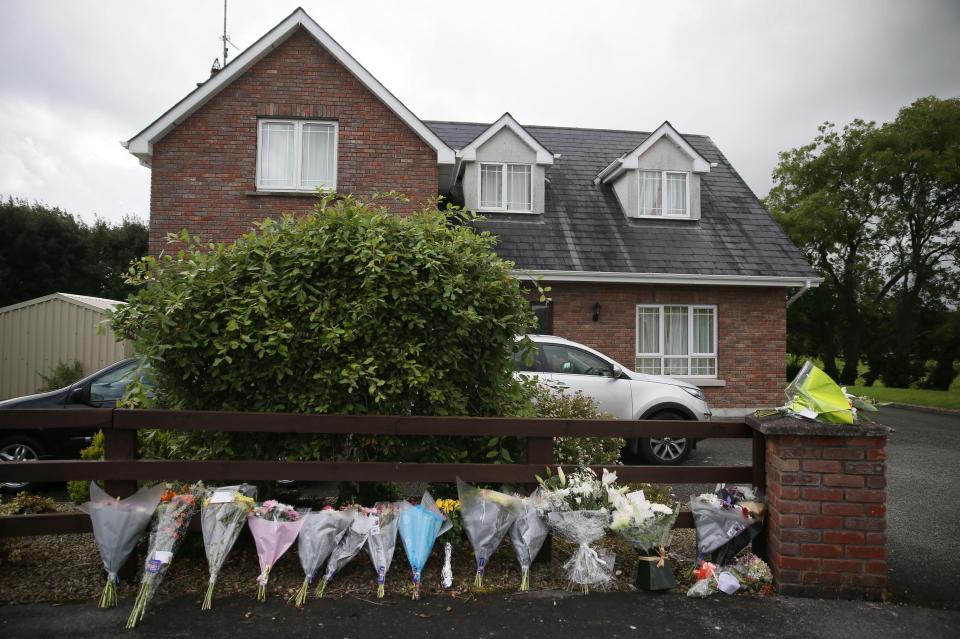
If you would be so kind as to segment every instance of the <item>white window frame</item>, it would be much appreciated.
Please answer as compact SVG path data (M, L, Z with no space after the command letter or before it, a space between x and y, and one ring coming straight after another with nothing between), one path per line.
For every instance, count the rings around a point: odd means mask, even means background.
M258 119L257 130L256 169L256 190L268 192L298 192L313 193L320 187L325 191L335 191L337 181L339 125L337 121L270 118ZM261 184L261 155L263 128L265 124L294 124L295 165L296 185L289 187ZM331 126L333 130L333 159L332 184L321 187L302 185L302 176L303 125L316 125Z
M677 359L686 357L687 361L687 374L679 375L673 374L667 375L672 377L687 378L716 379L719 373L719 358L718 309L717 305L691 304L676 303L676 304L636 304L635 333L635 358L660 358L660 374L663 374L665 358ZM687 307L688 355L664 355L665 307ZM713 352L707 353L694 352L694 313L696 309L712 309L713 323ZM641 309L658 309L659 313L658 326L658 341L659 353L640 353L640 340L641 332L640 325ZM712 357L715 361L714 375L692 374L692 359ZM639 369L634 361L635 368Z
M533 183L534 166L532 164L520 162L477 162L477 194L478 210L483 211L518 213L533 213L533 200L534 196ZM507 199L507 172L509 166L524 166L529 167L529 172L530 180L529 184L530 200L530 208L526 209L511 209L506 207ZM501 201L504 205L500 207L486 206L482 205L483 199L482 166L497 166L501 167Z
M682 171L647 169L639 169L637 176L638 187L637 190L637 213L636 217L647 219L689 219L691 216L691 202L690 198L691 180L691 172ZM641 194L642 192L642 173L656 173L660 172L661 215L655 215L643 214L641 210L642 202ZM669 174L680 175L685 175L685 202L686 206L684 215L667 214L667 186Z

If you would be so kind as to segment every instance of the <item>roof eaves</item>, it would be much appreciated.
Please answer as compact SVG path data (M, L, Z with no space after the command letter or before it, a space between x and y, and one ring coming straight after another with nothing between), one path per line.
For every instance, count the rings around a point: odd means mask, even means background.
M218 73L201 84L128 141L121 143L129 152L139 158L143 164L149 166L153 151L153 144L186 119L240 75L281 44L299 28L303 27L328 51L427 143L437 152L438 163L451 164L455 162L455 153L443 141L311 18L302 8L298 8L244 51Z

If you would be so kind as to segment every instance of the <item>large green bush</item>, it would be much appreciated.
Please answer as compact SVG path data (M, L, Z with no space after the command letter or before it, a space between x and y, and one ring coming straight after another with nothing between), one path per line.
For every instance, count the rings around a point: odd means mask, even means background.
M467 214L455 208L430 208L402 217L351 197L322 197L312 214L264 221L232 245L203 244L183 232L177 239L183 246L177 253L141 260L131 269L130 282L140 288L111 318L116 335L134 340L136 351L150 363L160 404L172 408L350 414L439 415L530 415L529 392L512 375L516 338L534 321L525 293L511 271L513 264L494 255L495 237L467 226ZM291 438L212 435L156 436L147 445L177 456L275 456L322 458L346 454L358 458L395 458L406 453L391 438ZM456 457L444 443L432 439L415 444L415 454Z

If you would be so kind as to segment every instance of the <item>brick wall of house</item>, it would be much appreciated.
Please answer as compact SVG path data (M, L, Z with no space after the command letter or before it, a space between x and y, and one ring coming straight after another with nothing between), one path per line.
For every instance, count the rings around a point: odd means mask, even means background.
M400 214L438 193L436 152L302 29L224 89L154 146L151 192L150 254L157 255L165 235L185 228L212 241L232 241L258 220L287 211L304 212L314 207L314 197L250 195L255 189L257 118L265 116L335 120L339 122L337 192L359 195L394 189L412 197L411 204L391 203L391 209Z
M781 405L784 401L786 342L786 309L784 288L681 286L547 282L551 289L553 334L583 343L608 355L630 368L635 368L636 338L636 304L708 304L717 306L718 342L718 378L726 382L726 387L703 387L709 402L713 408L737 408ZM600 320L593 322L594 306L598 301L601 305Z

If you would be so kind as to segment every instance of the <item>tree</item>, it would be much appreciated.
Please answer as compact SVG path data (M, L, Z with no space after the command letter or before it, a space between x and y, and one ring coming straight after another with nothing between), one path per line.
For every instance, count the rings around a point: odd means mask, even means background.
M957 265L960 254L960 99L941 100L934 97L926 97L901 110L894 121L884 125L876 132L869 151L872 161L866 168L869 177L879 193L882 206L879 233L884 238L883 265L887 279L876 295L878 299L889 293L896 297L892 346L884 369L884 379L892 386L906 386L916 378L909 372L917 367L913 351L917 338L917 320L922 311L924 296L936 291L936 298L956 299Z
M806 334L804 339L791 338L791 344L802 343L823 357L828 371L834 369L833 354L839 351L845 362L838 379L847 384L856 382L859 363L865 356L871 367L868 382L881 375L889 386L906 386L924 376L925 358L938 350L919 337L931 331L939 312L957 302L957 260L960 255L960 100L927 97L901 110L895 121L879 126L856 119L839 133L827 122L811 144L780 154L780 161L773 173L775 184L766 201L773 214L826 280L816 300L802 301L791 308L790 324Z
M512 375L518 336L534 321L526 295L511 271L514 265L494 255L495 237L467 226L467 214L451 207L442 212L432 207L403 218L350 197L323 197L312 214L265 221L231 245L204 245L183 233L177 238L185 247L178 254L140 260L130 281L140 289L111 317L114 332L135 342L136 351L151 364L163 405L194 409L355 414L436 415L509 415L531 410L526 389ZM250 455L314 457L340 455L363 458L388 457L397 443L385 437L356 438L333 451L317 438L284 441L236 436L216 443L226 455L241 450ZM429 441L420 452L431 451L434 459L455 457L455 453Z
M879 243L876 231L880 218L878 195L875 188L863 176L861 168L866 160L866 147L877 129L873 123L856 120L839 132L830 122L823 124L813 142L800 148L780 153L778 165L773 173L775 184L766 200L766 205L791 238L826 280L819 291L792 314L791 321L801 312L806 311L798 323L807 326L810 347L823 359L827 373L836 374L835 359L838 345L844 359L844 369L838 375L843 383L854 383L862 346L862 306L871 296L871 268L877 257Z
M0 307L60 291L119 299L124 299L131 289L122 280L131 261L146 254L148 232L145 224L135 218L125 218L119 226L113 226L100 219L91 227L60 209L9 198L0 202L0 222L4 230L0 237Z

